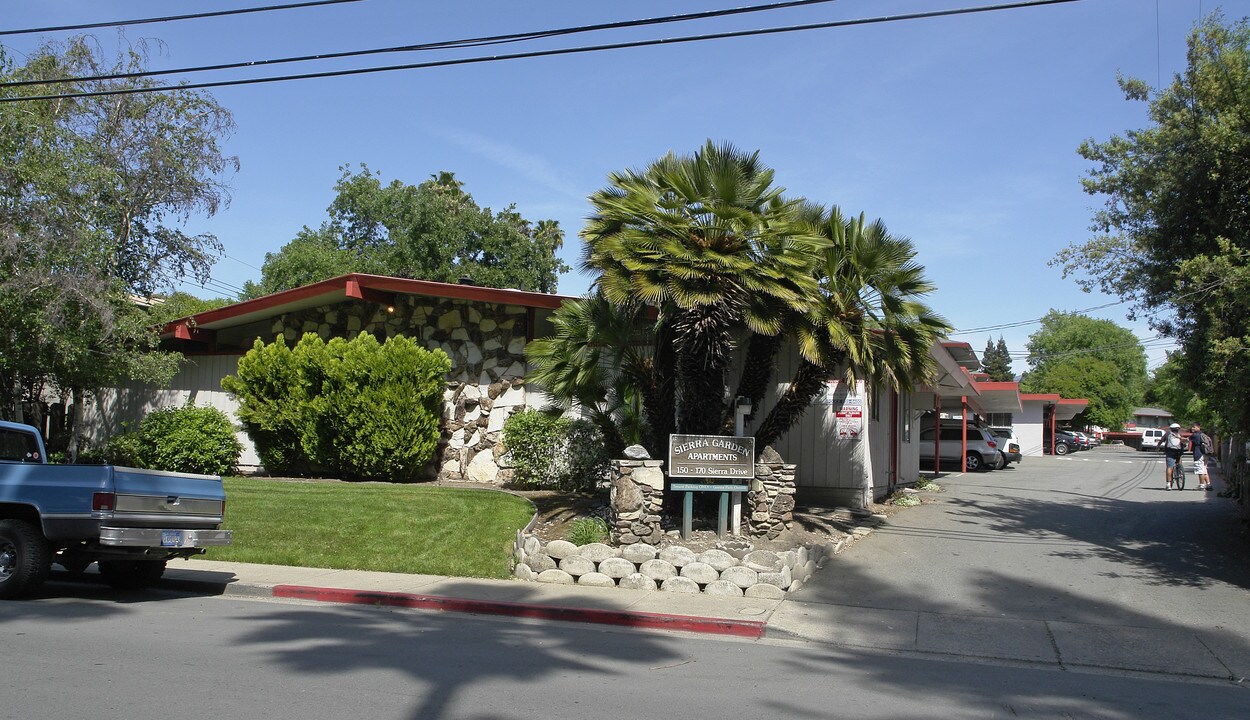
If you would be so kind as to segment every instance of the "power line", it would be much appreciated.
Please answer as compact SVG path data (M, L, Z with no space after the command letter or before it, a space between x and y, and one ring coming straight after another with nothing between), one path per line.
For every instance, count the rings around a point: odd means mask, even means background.
M608 30L722 17L811 5L832 3L839 0L790 0L785 2L625 21L489 36L485 36L381 48L308 55L172 69L41 80L29 80L0 83L0 88L37 85L141 78L267 66L271 65L366 56L379 54L476 47L507 44L537 39Z
M568 55L754 36L760 36L804 31L973 14L1077 2L1082 0L1029 0L1020 2L977 7L913 13L769 28L575 47L499 55L322 72L257 78L181 84L174 86L157 86L122 88L76 93L68 93L22 97L0 97L0 103L124 95L202 89L349 76L394 71L424 69L532 58Z
M953 331L949 334L950 336L971 334L989 331L1012 328L1043 322L1045 318L1036 318L1038 319L1027 320L988 326L979 327ZM1083 314L1092 311L1124 304L1129 300L1121 300L1100 305L1072 311L1068 314Z
M169 16L82 24L11 30L0 30L0 36L96 29L106 27L116 27L225 16L303 8L363 1L364 0L313 0L308 2L292 3L277 5Z

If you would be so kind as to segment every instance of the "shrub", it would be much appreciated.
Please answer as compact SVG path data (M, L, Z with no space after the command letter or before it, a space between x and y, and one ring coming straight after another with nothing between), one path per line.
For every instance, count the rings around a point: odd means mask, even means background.
M240 417L266 469L271 473L297 475L336 473L351 479L372 478L404 481L416 479L424 466L433 458L440 432L442 394L451 362L441 350L427 351L410 338L394 337L381 344L372 334L363 333L350 341L335 337L328 344L310 332L289 350L282 339L267 345L260 341L240 360L237 375L222 379L223 388L238 397Z
M80 453L79 462L85 464L93 464L94 455L99 454L99 462L130 467L143 467L141 442L137 431L130 431L111 436L98 453Z
M610 531L605 521L597 517L578 518L570 524L566 538L569 542L579 546L594 543L607 543L610 538Z
M381 345L373 335L363 333L351 342L337 337L328 343L320 393L309 401L317 421L318 459L349 478L384 478L411 482L434 456L440 434L443 392L450 361L442 351L429 352L407 337L393 337Z
M148 414L140 424L137 433L137 457L140 467L182 472L219 475L235 473L242 446L236 436L234 425L226 414L217 408L189 404L184 407L161 409ZM111 449L116 443L110 442Z
M594 425L586 421L560 417L534 410L526 410L514 414L505 422L502 441L511 456L515 482L518 486L545 488L567 491L590 491L606 473L609 461L601 434Z
M298 358L293 350L287 347L283 338L279 337L274 343L266 344L257 338L252 349L239 360L237 374L223 378L221 387L236 397L239 405L237 414L254 445L261 462L271 474L306 475L313 470L309 455L303 449L305 429L311 422L308 406L308 390L304 381L307 371L302 372L298 364L317 365L308 347Z

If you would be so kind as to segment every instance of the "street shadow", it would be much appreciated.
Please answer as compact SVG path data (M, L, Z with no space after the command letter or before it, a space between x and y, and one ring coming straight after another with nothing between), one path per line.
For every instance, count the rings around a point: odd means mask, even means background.
M1063 539L1074 542L1073 547L1051 551L1056 556L1076 560L1098 557L1124 567L1126 573L1149 585L1202 587L1216 581L1250 590L1250 546L1243 535L1240 521L1235 512L1212 512L1207 503L1151 506L1138 502L1060 492L1055 500L1031 498L982 500L957 498L951 501L952 513L979 527L1002 535L1003 539Z
M334 678L367 672L400 673L417 685L408 697L417 703L410 716L414 720L439 720L450 717L487 719L510 717L533 717L542 712L543 706L513 708L509 716L484 710L470 715L454 704L471 687L501 682L534 684L557 680L593 683L621 673L621 663L660 666L682 659L660 635L587 628L553 622L534 623L521 620L355 606L324 606L294 609L261 617L245 615L238 619L251 627L236 642L262 649L270 661L294 673ZM440 593L452 597L471 594L471 588L459 589L453 585L440 589ZM532 599L533 593L520 592L517 603ZM589 607L597 604L592 596L578 605Z
M87 621L107 619L127 612L127 606L157 604L185 597L210 597L224 593L225 579L221 584L164 579L151 588L139 590L118 590L108 586L98 574L93 572L75 573L54 569L44 584L24 597L5 602L0 613L0 624L6 621L55 618L59 621Z

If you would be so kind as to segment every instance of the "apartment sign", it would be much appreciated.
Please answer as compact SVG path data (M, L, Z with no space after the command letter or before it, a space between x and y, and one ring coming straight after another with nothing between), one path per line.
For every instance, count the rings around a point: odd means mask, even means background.
M723 480L730 479L749 479L754 477L755 438L700 435L675 435L670 435L670 446L668 466L670 477L702 478Z

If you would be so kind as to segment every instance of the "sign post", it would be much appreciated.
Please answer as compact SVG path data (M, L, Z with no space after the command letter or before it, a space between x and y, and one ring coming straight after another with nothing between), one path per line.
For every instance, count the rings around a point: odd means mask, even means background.
M670 436L668 469L670 478L689 478L697 482L670 483L671 490L686 493L683 503L682 537L687 540L692 532L693 492L721 492L718 519L718 535L723 537L726 533L729 515L729 495L748 491L750 480L754 478L754 438L675 434ZM738 532L738 513L735 513L734 532Z

